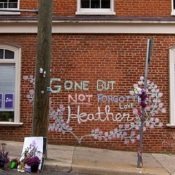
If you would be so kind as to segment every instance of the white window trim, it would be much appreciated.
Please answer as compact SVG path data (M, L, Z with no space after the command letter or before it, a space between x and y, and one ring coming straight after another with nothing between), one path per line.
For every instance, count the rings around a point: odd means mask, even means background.
M173 48L170 48L169 53L169 77L170 87L169 85L170 89L170 93L169 95L170 101L170 117L169 124L166 125L170 127L175 127L175 47L171 47Z
M18 15L21 13L19 12L15 11L20 9L20 0L18 0L18 3L17 8L0 8L0 10L4 10L2 11L0 11L0 15ZM14 11L14 12L13 13L13 11Z
M110 7L112 8L108 9L97 9L85 8L81 8L81 0L77 0L77 8L76 15L115 15L116 13L114 11L114 0L110 0Z
M174 2L174 0L171 0L171 8L172 6L171 10L171 14L172 16L175 15Z
M14 122L0 122L0 125L6 125L4 126L8 125L13 126L20 125L23 123L20 123L20 96L21 80L21 50L20 48L7 45L0 45L0 49L5 49L10 50L14 52L14 60L12 60L8 59L8 60L3 59L1 60L0 58L0 64L11 63L15 63L16 74L15 81L15 100L14 117Z

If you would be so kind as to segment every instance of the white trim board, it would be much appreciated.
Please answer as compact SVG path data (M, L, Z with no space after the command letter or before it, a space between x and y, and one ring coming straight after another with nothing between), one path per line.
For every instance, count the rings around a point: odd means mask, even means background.
M111 33L115 34L119 33L142 34L175 34L175 23L136 23L118 23L102 23L81 22L79 23L73 22L67 23L69 22L60 22L54 23L53 21L52 29L52 33L99 33L103 34L107 33ZM0 33L37 33L37 23L35 22L18 22L14 23L8 22L9 23L1 22L0 23Z
M170 103L170 117L169 124L167 126L171 127L175 127L175 104L174 106L175 102L175 90L174 92L175 86L175 47L171 47L173 48L170 48L169 53L169 79L170 85L169 83L170 97L169 95Z

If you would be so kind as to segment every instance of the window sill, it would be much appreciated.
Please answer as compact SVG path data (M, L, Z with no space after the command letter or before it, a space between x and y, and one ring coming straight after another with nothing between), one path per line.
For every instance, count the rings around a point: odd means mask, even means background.
M116 13L112 11L102 12L104 11L78 11L77 10L76 15L116 15Z
M0 126L20 126L24 124L20 122L0 122Z
M171 14L171 16L175 16L175 11L172 11Z
M0 15L20 15L21 13L16 11L12 12L13 11L9 12L11 11L4 11L6 10L2 11L0 9Z
M166 124L166 126L171 128L175 128L175 124Z

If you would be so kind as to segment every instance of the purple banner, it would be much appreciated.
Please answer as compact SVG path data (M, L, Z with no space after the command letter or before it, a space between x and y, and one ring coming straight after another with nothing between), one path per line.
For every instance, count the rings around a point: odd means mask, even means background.
M2 108L2 98L3 98L2 94L0 94L0 108Z
M5 94L5 108L6 108L10 109L8 108L13 109L13 102L14 98L13 100L13 94Z

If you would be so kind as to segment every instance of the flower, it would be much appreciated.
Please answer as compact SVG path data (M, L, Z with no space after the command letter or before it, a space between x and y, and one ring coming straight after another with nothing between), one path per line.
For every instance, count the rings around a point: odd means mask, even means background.
M30 166L35 165L39 165L40 163L40 158L39 160L38 156L32 156L34 157L30 157L25 160L25 163Z
M35 141L34 141L27 147L26 147L24 152L22 156L20 164L21 164L23 169L24 169L25 166L37 167L38 170L38 167L41 161L40 157L41 153L38 149L38 148ZM25 172L26 170L26 172L30 170L26 169Z
M4 169L8 163L9 161L8 153L5 149L6 144L4 143L1 144L0 157L0 168L3 168Z

